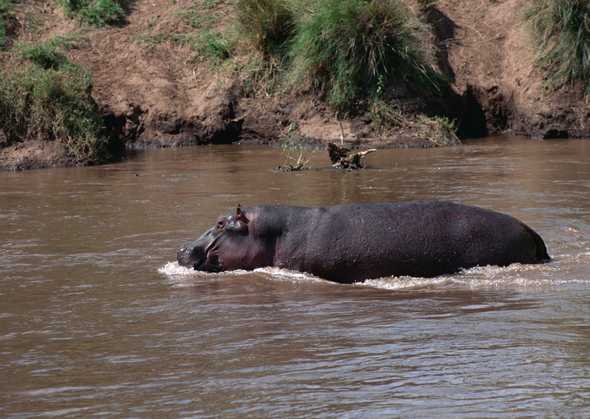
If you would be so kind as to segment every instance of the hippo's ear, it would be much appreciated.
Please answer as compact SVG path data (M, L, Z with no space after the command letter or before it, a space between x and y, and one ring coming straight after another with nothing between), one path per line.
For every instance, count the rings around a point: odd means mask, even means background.
M239 205L238 203L236 210L236 220L238 220L243 222L246 224L250 223L249 222L249 219L247 218L245 214L241 209L240 203Z

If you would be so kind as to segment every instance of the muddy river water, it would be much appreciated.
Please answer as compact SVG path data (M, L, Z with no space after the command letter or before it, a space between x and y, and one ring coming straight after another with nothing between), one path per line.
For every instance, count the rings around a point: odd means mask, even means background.
M425 150L384 150L369 157L366 171L344 172L329 169L290 174L272 172L282 158L279 149L238 146L192 148L144 153L124 163L100 167L0 173L0 416L143 417L212 416L234 417L501 416L590 414L590 141L537 142L530 140L496 139L453 148ZM431 279L383 278L360 285L337 285L299 274L269 269L221 274L198 274L181 268L174 262L177 246L195 237L236 204L276 203L306 205L413 200L429 198L446 199L495 209L521 218L544 237L554 261L547 265L474 268L459 274ZM328 166L327 157L322 152L311 156L314 167Z

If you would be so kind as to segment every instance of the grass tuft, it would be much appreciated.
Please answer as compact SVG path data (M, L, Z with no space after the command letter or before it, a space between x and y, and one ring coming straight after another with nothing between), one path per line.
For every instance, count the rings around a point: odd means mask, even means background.
M267 56L282 56L286 51L288 41L291 39L295 28L295 18L286 0L237 0L236 7L240 32L249 38L257 50Z
M59 36L41 43L33 44L21 44L19 47L21 57L45 69L57 69L66 66L70 64L63 51L69 49L74 46L75 43L72 37L59 37Z
M423 38L424 30L418 21L400 0L325 0L317 3L310 16L304 19L300 24L291 49L291 55L294 63L293 80L298 84L307 79L313 88L326 96L329 103L342 111L351 111L363 99L387 95L392 88L400 86L425 95L437 93L442 79L427 62L427 57L423 50Z
M209 60L217 64L221 63L231 57L233 49L231 42L220 33L206 28L198 33L180 34L172 34L169 39L173 42L182 45L188 45L195 53L194 60L198 61L205 60Z
M539 50L538 63L547 68L550 85L554 88L558 88L568 83L583 82L585 86L586 94L590 94L590 3L586 0L535 0L527 12L527 17L531 23L538 41Z
M180 24L173 28L171 32L166 31L162 32L154 28L155 21L149 23L151 33L145 33L135 37L135 41L152 48L163 43L169 42L175 45L181 45L189 47L194 53L189 61L196 62L209 62L217 66L233 56L235 41L225 32L221 32L215 29L215 25L219 20L219 13L214 9L221 0L199 0L193 2L192 6L175 13L181 20Z
M69 16L76 16L86 23L100 27L111 25L119 24L123 22L125 17L124 2L116 0L57 0Z
M197 52L199 56L215 60L219 62L228 59L231 55L232 51L232 47L229 41L221 34L215 31L205 30L198 36L198 41L194 46L194 48Z

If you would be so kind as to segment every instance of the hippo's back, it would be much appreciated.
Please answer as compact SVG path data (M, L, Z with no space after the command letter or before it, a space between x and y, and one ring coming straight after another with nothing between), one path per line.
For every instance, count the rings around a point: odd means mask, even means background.
M297 235L297 243L292 243L288 246L304 246L297 251L298 257L288 261L293 265L287 267L304 271L339 282L352 282L391 275L432 276L456 272L461 269L475 266L494 265L505 266L512 263L539 263L549 259L543 240L530 228L511 216L477 207L438 201L417 201L397 204L363 204L341 205L313 210L312 216L303 217L306 222L305 235Z

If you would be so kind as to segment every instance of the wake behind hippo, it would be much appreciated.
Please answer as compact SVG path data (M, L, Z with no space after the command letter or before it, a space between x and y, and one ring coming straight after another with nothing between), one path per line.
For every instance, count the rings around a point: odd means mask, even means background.
M373 278L401 275L427 277L453 273L474 266L542 263L550 260L543 239L528 226L511 216L472 206L436 201L418 201L405 203L363 204L340 205L322 208L311 208L287 206L260 206L242 209L238 206L235 214L219 218L216 224L195 241L187 244L178 251L177 258L181 265L203 271L214 272L242 269L248 270L271 266L304 272L335 282L350 283Z

